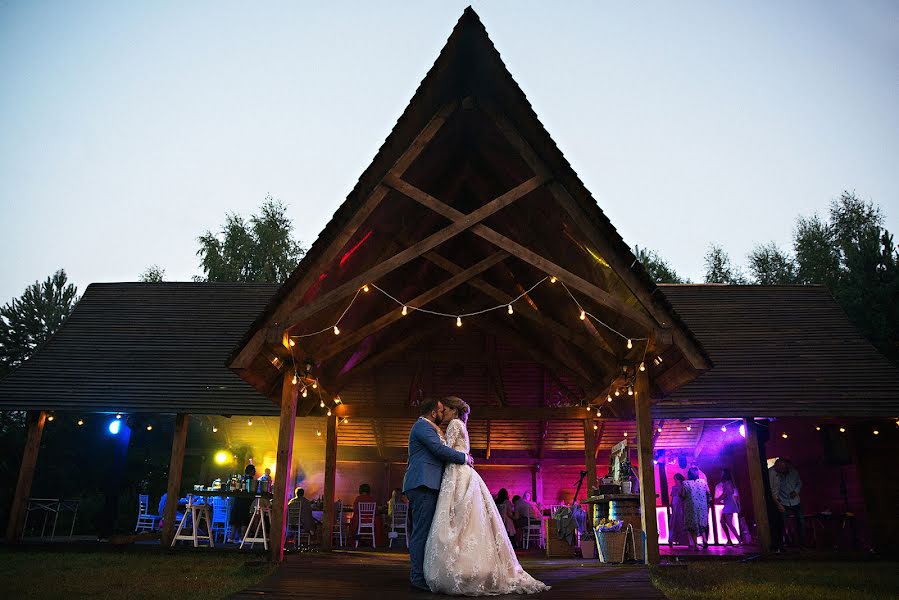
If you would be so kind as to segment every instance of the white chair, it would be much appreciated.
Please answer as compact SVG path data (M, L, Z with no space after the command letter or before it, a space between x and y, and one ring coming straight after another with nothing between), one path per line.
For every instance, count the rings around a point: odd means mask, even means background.
M271 517L271 509L267 500L257 499L254 505L254 511L250 521L247 527L246 534L240 545L240 550L249 542L251 550L256 542L262 542L266 550L268 550L268 528L266 520L270 523ZM255 530L253 528L255 522ZM254 533L250 534L251 530Z
M337 540L337 546L342 548L345 544L345 530L346 528L344 518L342 501L339 500L335 502L334 509L334 528L332 532L332 543Z
M232 506L233 506L231 498L214 497L210 499L212 506L212 533L213 537L221 536L223 544L231 537L232 531L230 521Z
M396 502L391 504L391 512L392 516L390 525L389 540L389 547L392 547L393 542L398 538L401 533L404 537L406 548L409 548L408 533L408 505L402 502Z
M187 498L188 502L185 511L172 542L171 546L175 546L178 541L192 541L194 547L198 547L200 542L204 541L208 542L209 547L214 548L214 542L212 537L211 518L211 514L209 506L202 497L196 497L189 494ZM199 529L201 521L205 521L206 535L202 534ZM181 534L186 528L190 532ZM190 519L190 526L186 525Z
M135 532L148 531L155 531L157 523L160 519L159 515L149 513L149 496L144 494L139 494L139 508L135 531Z
M527 522L522 534L522 543L525 550L529 549L530 542L533 540L537 542L538 548L543 548L543 530L541 518L527 517Z
M357 516L357 523L358 523L356 535L355 547L358 548L360 539L364 536L368 537L371 541L372 548L376 547L375 538L375 513L377 506L375 502L362 502L358 503L359 513Z

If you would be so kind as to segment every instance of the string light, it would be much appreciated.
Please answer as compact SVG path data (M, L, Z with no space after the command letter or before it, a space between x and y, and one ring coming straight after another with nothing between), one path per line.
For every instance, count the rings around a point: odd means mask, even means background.
M633 388L632 386L628 386L628 392L627 392L629 396L633 396L634 393Z
M84 425L84 420L82 419L80 419L77 421L77 425L80 426Z
M335 396L334 400L335 404L341 404L342 402L341 398L339 396Z
M308 391L306 387L307 386L303 386L301 393L302 397L305 398L308 396Z
M628 433L626 430L623 435L624 435L625 439L626 438L628 437Z
M638 369L642 372L646 371L645 370L645 364L642 360L641 362Z
M148 424L146 428L147 431L152 431L153 427L152 424Z
M313 380L312 387L313 389L317 389L317 380Z
M587 412L590 412L591 411L591 407L588 405L586 408Z
M53 414L51 414L47 416L47 421L52 422L54 419L55 418Z
M292 347L294 347L296 344L295 340L291 339L289 339L289 345Z
M657 430L658 433L662 433L662 427L658 427Z
M620 394L620 393L619 389L616 388L614 394L617 398Z
M586 319L586 312L582 309L579 316L580 320L582 320L582 321Z
M362 289L363 291L363 292L367 293L371 290L370 289L368 284L365 284Z
M686 431L690 431L692 430L692 426L688 424L686 427Z
M247 420L247 425L250 426L254 425L253 424L252 418Z
M789 435L785 432L781 434L781 437L784 439L788 439Z
M512 304L509 304L508 307L508 311L507 311L509 315L512 315L514 311L513 310Z
M843 427L840 427L839 430L841 433L845 433L846 431L847 430Z
M323 400L321 400L320 403L320 408L325 408L325 404Z
M629 337L627 340L627 347L628 349L632 349L633 346L632 341Z
M316 430L316 434L319 438L321 436L321 432L320 430Z
M555 276L551 276L550 279L550 283L552 283L552 284L556 283L557 279Z
M116 415L116 419L119 420L121 420L122 416L121 413L117 413Z
M877 429L873 430L873 435L879 435L879 430L875 430Z
M456 326L458 327L462 327L462 321L461 316L457 316L456 321Z
M408 314L408 309L406 305L403 305L402 308L401 313L404 317L405 316Z
M815 430L817 431L821 431L821 427L819 426L815 426Z
M212 432L215 433L218 431L218 428L215 426L212 427Z
M348 417L344 417L342 421L343 424L347 424L348 422Z
M721 427L721 431L725 433L727 432L727 427L726 425L722 425Z
M597 423L594 422L593 427L594 430L598 430L598 426Z
M298 375L295 371L295 373L292 379L292 384L295 385L298 383Z
M611 403L613 400L611 394L607 395L607 402Z
M329 407L327 411L327 415L328 417L332 416L332 412L330 408Z
M334 335L338 335L340 334L340 330L338 326L335 324L333 327L333 331Z

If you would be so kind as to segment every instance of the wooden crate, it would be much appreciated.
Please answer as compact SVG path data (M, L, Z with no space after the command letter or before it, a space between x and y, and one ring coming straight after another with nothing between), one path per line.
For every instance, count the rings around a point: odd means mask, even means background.
M544 537L546 544L546 549L547 557L552 558L572 558L576 556L576 546L569 545L566 541L557 538L555 524L553 519L546 519L544 522Z

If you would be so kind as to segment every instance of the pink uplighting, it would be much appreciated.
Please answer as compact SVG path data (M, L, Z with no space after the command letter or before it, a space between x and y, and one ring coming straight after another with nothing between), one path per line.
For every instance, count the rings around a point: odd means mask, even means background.
M712 509L709 510L709 543L722 545L727 543L727 536L720 531L721 527L720 522L723 506L721 505L714 505L714 518L713 520ZM656 507L656 513L659 536L659 544L667 544L669 539L667 507ZM732 515L732 524L738 535L741 535L738 519L738 514ZM696 540L701 543L701 537Z

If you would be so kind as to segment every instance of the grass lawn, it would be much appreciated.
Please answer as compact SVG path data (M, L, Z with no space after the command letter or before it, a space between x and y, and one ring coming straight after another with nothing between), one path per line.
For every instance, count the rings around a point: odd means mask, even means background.
M886 562L769 560L749 562L692 562L685 566L655 567L651 573L654 584L672 600L720 600L724 598L752 600L797 600L894 599L899 597L899 570L895 563Z
M163 550L133 549L120 551L68 552L29 549L13 551L0 549L0 579L3 583L2 596L8 598L96 598L101 599L138 598L142 599L163 598L218 599L245 588L272 572L274 567L261 561L256 567L246 565L255 558L232 553L179 552L169 553Z

